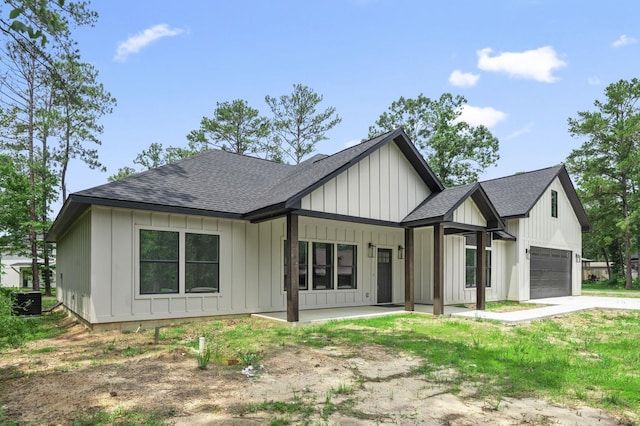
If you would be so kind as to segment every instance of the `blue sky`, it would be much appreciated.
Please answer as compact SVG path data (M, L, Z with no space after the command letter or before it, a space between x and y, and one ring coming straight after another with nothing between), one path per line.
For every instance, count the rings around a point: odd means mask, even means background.
M77 161L70 169L70 193L107 182L106 177L132 162L136 154L154 142L177 146L186 146L186 134L198 127L202 116L211 116L216 103L241 98L268 116L264 95L278 96L291 93L293 84L303 83L325 97L322 106L334 106L343 120L316 149L328 155L366 137L370 125L400 96L414 97L421 93L434 99L446 92L464 95L469 103L464 117L473 124L485 123L500 140L500 161L482 176L482 180L558 164L581 143L567 132L567 119L584 110L593 110L593 100L602 99L607 83L640 76L640 30L638 26L640 3L634 0L604 2L543 0L430 1L374 0L232 0L220 1L111 0L93 2L92 7L100 16L96 27L79 29L73 32L85 60L98 68L101 81L119 102L113 113L102 120L105 128L98 154L109 172L91 171Z

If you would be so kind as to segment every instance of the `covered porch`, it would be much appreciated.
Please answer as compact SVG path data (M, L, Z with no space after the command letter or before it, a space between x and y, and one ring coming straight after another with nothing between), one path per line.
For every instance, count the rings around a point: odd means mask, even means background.
M475 272L476 289L475 302L479 310L485 310L487 274L485 265L487 257L486 248L490 231L500 238L510 237L504 231L504 225L479 184L448 189L427 199L400 223L393 224L355 218L337 218L327 215L326 219L360 221L365 223L390 226L403 230L404 237L397 249L398 258L403 266L404 298L402 302L395 300L396 305L390 308L378 306L362 306L339 308L346 312L352 311L354 316L365 315L383 315L387 312L414 311L442 315L450 314L451 308L445 306L445 265L450 262L459 262L461 259L448 259L444 249L445 235L470 235L474 236L476 249ZM310 321L317 316L322 317L324 309L301 311L299 305L298 220L299 216L311 215L309 211L291 210L285 216L287 245L284 252L285 262L286 313L279 313L275 316L284 316L288 322L307 321L301 316L303 311ZM420 265L431 263L427 274L431 277L426 282L423 269L422 284L430 281L432 286L432 297L428 299L424 297L415 299L416 287L415 271L416 263ZM431 242L420 252L416 252L415 230L430 229L432 233ZM368 258L374 259L380 255L374 243L363 240L368 248ZM378 297L378 304L387 303ZM379 276L374 279L380 284ZM465 265L461 263L460 268L464 269Z

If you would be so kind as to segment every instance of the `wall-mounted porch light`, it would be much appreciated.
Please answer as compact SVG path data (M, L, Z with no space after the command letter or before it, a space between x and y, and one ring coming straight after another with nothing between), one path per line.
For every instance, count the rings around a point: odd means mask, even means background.
M376 247L372 242L368 243L368 257L370 258L374 258L375 256L375 251Z
M530 253L528 248L525 248L525 251L526 259L530 259Z
M399 245L398 248L398 259L404 259L404 247L401 245Z
M577 253L575 253L575 261L576 263L580 263L581 261L581 255Z

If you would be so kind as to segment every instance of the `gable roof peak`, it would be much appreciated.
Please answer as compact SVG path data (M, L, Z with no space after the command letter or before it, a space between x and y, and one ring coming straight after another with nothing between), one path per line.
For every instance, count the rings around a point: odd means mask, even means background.
M486 180L479 182L482 184L488 183L496 181L511 179L518 177L524 177L528 175L540 173L553 171L557 174L561 169L565 167L563 164L556 164L556 165L534 170L514 173L515 174L500 177Z

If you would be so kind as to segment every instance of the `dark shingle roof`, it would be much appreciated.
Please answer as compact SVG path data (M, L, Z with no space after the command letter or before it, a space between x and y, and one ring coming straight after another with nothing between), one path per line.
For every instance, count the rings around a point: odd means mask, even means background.
M183 160L100 186L74 193L75 197L86 197L97 199L119 200L151 205L172 206L190 209L237 214L243 214L253 207L256 199L269 190L296 167L293 166L235 154L220 150L211 150Z
M341 151L330 156L322 155L317 155L306 161L292 167L284 177L274 182L268 191L262 192L248 212L287 201L291 198L302 193L306 193L310 192L310 187L352 163L363 153L379 144L389 136L390 132Z
M526 216L558 174L562 167L562 164L547 168L481 182L481 184L502 218L522 216Z
M527 217L529 213L556 177L559 179L584 232L591 230L586 214L564 165L556 165L556 166L486 181L480 183L498 212L503 219L523 217Z
M429 225L435 223L454 222L454 211L469 198L471 198L487 221L487 227L495 230L504 228L504 224L485 192L479 183L474 183L445 189L441 192L437 193L433 193L420 205L406 217L402 221L403 225L412 227Z
M432 194L421 204L402 220L405 222L422 221L432 219L443 219L454 210L468 197L470 193L478 184L468 184L455 187L447 188L441 192Z
M318 154L297 165L287 165L219 150L211 150L186 159L113 182L71 194L52 226L49 238L54 239L92 204L126 207L179 213L241 218L254 220L273 214L281 214L283 210L298 207L301 198L385 144L394 141L434 193L443 187L401 129L397 129L329 156Z

